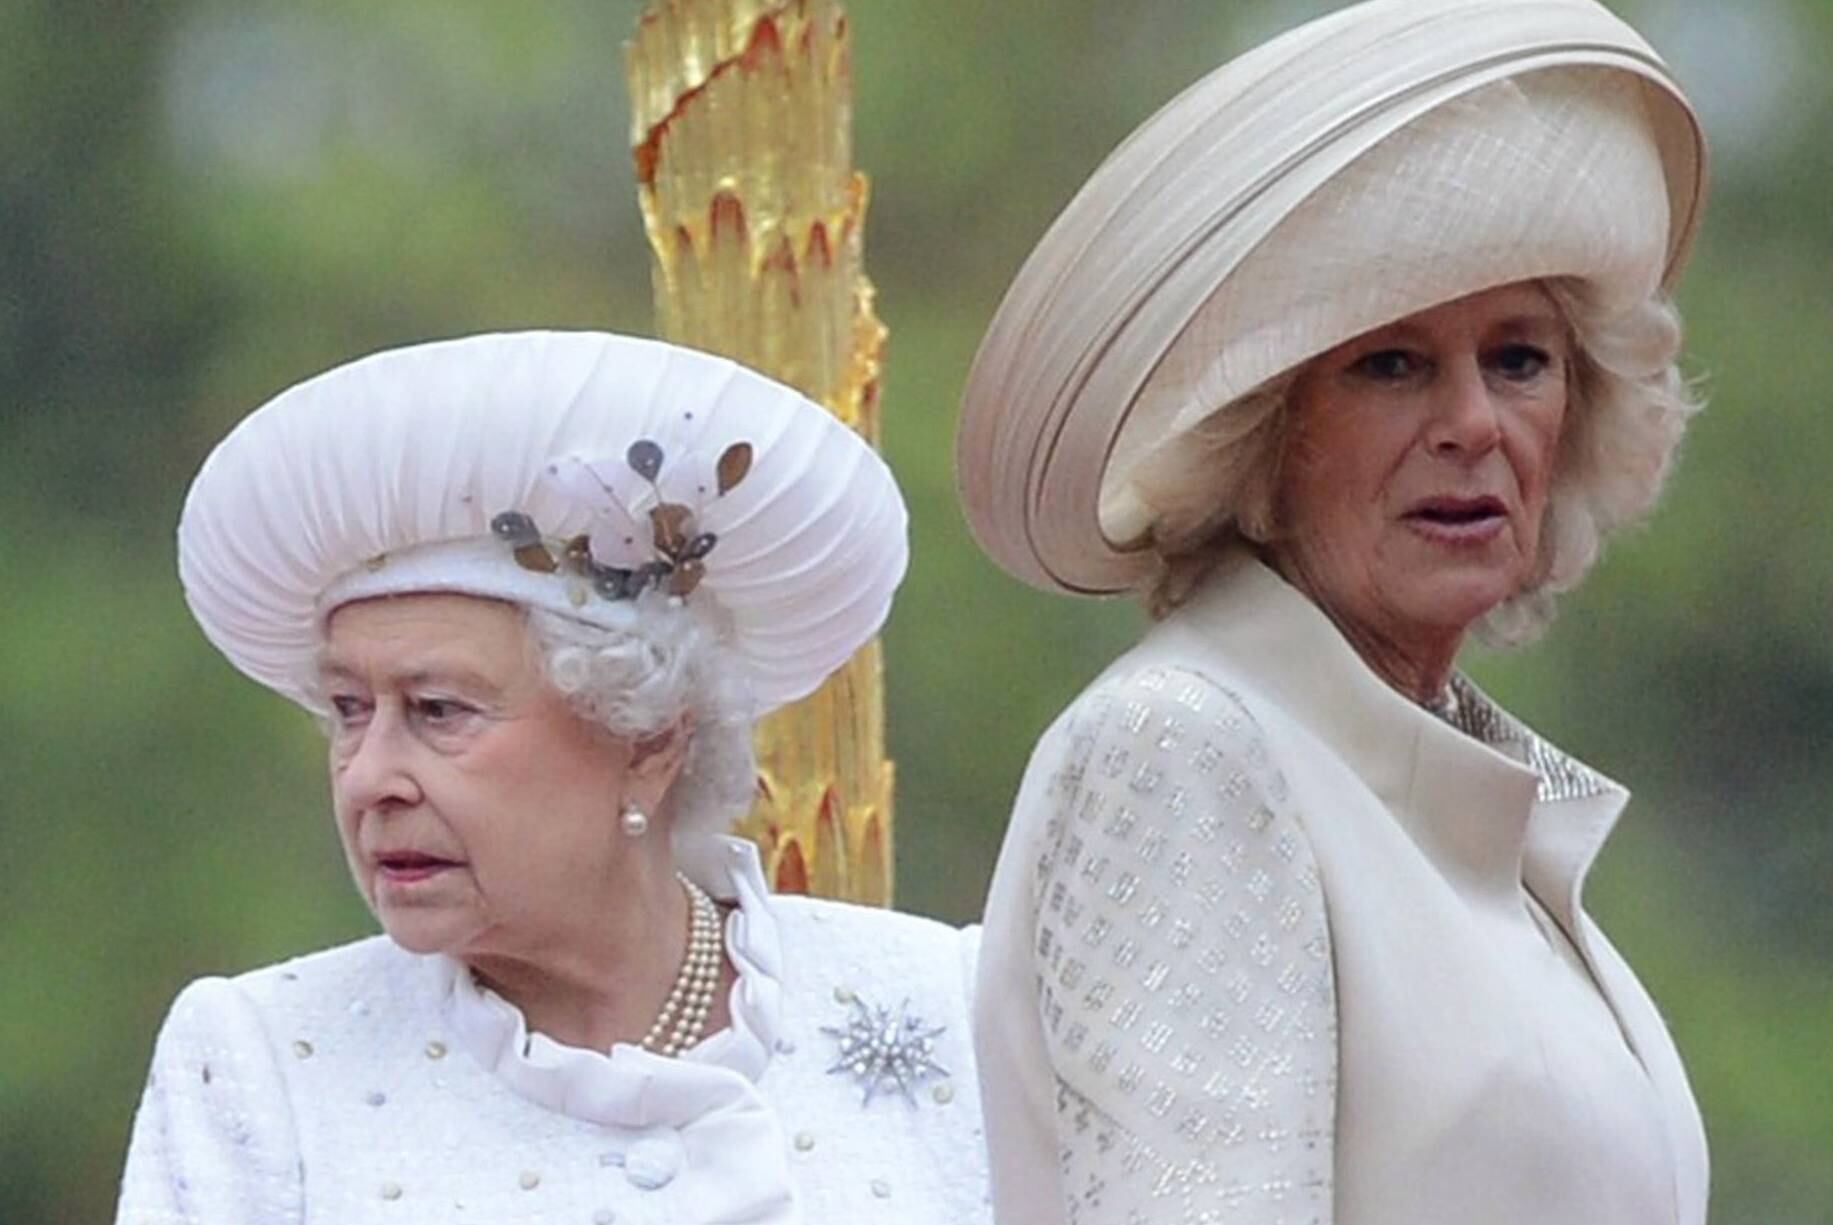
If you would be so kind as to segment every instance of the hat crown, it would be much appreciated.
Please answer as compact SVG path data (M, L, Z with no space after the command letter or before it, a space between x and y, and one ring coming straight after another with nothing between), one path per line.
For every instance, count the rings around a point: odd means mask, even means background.
M806 694L878 630L907 561L904 506L888 468L862 439L798 393L724 359L658 342L599 333L524 332L470 337L378 353L300 383L247 416L212 452L193 483L179 527L179 569L189 605L207 636L240 670L309 706L324 618L340 601L416 591L452 591L540 606L598 625L629 625L631 603L597 582L608 572L667 561L649 581L717 611L732 659L759 712ZM562 552L578 536L604 538L588 558L559 556L550 572L491 527L507 513L529 521ZM591 472L630 463L637 443L656 448L660 469L613 488ZM665 542L650 511L659 505L686 511L669 522L691 536ZM617 552L623 522L652 532L635 552ZM738 480L720 462L737 449L749 458ZM685 566L703 570L691 585L673 581Z

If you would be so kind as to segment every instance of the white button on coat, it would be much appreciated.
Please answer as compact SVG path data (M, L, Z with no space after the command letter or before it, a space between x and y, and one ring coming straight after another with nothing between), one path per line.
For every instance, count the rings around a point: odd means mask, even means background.
M633 1185L644 1190L656 1190L671 1183L680 1171L685 1158L685 1146L679 1133L674 1128L661 1128L636 1140L624 1154L625 1175Z

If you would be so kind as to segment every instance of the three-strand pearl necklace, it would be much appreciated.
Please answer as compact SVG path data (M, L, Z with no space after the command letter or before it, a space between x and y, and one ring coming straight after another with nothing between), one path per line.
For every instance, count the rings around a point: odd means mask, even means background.
M687 894L690 905L690 927L686 952L673 986L657 1018L641 1042L642 1049L672 1057L696 1044L703 1034L723 967L724 944L718 907L707 892L678 871L677 877Z

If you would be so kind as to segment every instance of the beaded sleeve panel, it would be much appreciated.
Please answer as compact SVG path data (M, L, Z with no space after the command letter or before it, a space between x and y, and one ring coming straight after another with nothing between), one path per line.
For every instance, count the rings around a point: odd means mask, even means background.
M1057 1086L1057 1119L1066 1220L1074 1225L1167 1225L1227 1220L1245 1225L1328 1225L1330 1218L1336 1059L1335 1006L1325 909L1317 869L1286 785L1255 722L1232 695L1191 672L1156 667L1103 685L1083 699L1064 764L1052 787L1050 818L1036 877L1038 1001Z
M243 994L224 978L205 978L190 985L175 1002L159 1038L145 1092L135 1119L121 1191L117 1225L203 1225L230 1221L255 1225L298 1225L305 1220L304 1184L297 1129L261 1017Z

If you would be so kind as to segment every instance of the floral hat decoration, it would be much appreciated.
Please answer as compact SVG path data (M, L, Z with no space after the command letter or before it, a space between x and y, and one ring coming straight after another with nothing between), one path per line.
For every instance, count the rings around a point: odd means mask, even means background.
M179 568L188 603L207 637L243 672L309 708L325 620L338 606L357 600L420 592L453 592L509 601L608 627L630 625L646 598L677 601L714 622L757 714L808 694L879 629L907 564L907 514L890 470L863 440L801 394L727 360L659 342L598 333L529 332L468 337L385 352L342 366L285 391L244 419L209 455L192 485L179 526Z

